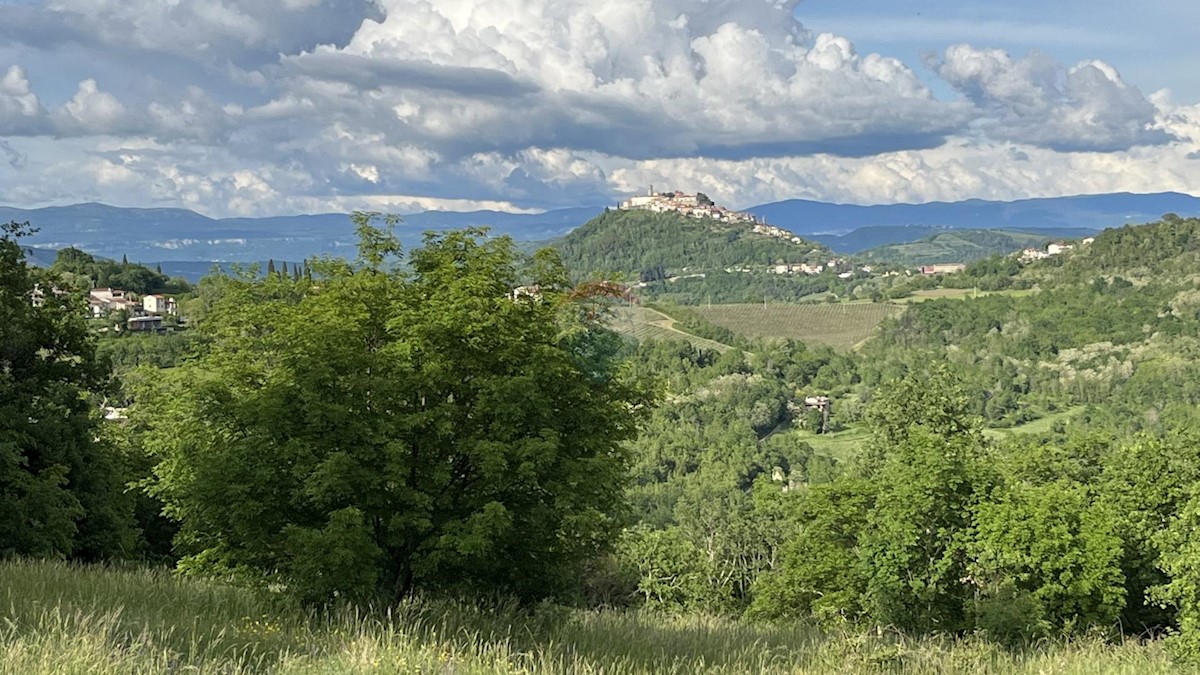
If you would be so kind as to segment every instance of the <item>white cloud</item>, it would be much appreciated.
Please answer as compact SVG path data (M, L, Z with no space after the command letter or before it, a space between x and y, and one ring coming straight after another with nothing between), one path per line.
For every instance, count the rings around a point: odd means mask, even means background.
M61 135L84 134L106 135L125 131L133 125L128 118L125 108L113 95L101 90L93 78L80 82L76 94L60 108L56 109L51 116L55 124L55 131Z
M1021 57L961 44L927 62L961 96L940 101L907 64L893 58L859 53L849 39L810 32L791 17L800 0L154 0L54 0L41 8L0 5L0 35L28 53L35 83L17 66L0 73L0 159L0 201L26 204L94 199L129 204L176 204L219 215L368 208L433 206L548 207L606 203L651 183L700 190L739 206L798 196L859 202L1023 196L1122 189L1199 191L1200 111L1172 102L1166 92L1145 97L1105 62L1089 61L1068 68L1036 53ZM60 44L96 57L96 70L51 82L44 66Z
M758 159L736 162L702 159L639 162L611 172L612 181L624 193L643 191L646 185L688 185L702 190L714 198L742 207L794 198L802 198L860 204L904 202L953 201L971 198L1005 200L1038 197L1116 192L1152 193L1166 191L1200 193L1200 164L1188 158L1189 148L1180 145L1141 147L1119 152L1061 152L1027 145L983 144L961 139L936 149L888 153L866 158L849 159L826 156Z
M9 67L0 79L0 135L12 135L35 132L40 129L43 121L44 111L37 96L32 92L25 70L15 65Z
M930 57L929 63L939 76L962 93L980 109L975 125L990 138L1030 143L1061 150L1119 150L1134 146L1168 142L1172 137L1157 126L1158 109L1135 88L1125 82L1113 67L1101 61L1088 61L1066 69L1041 53L1033 52L1021 59L1014 59L1003 50L978 48L961 44L950 47L940 59Z

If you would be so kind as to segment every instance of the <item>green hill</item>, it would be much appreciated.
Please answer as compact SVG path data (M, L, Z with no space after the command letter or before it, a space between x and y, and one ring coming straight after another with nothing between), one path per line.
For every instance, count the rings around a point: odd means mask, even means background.
M571 271L582 274L599 271L628 273L672 276L687 271L723 270L735 266L753 266L762 268L779 263L799 263L827 259L831 252L822 245L806 240L796 243L790 240L753 232L750 225L742 223L726 223L710 219L697 219L670 213L654 213L642 211L608 211L569 234L556 245Z
M1028 247L1041 248L1054 239L1050 234L994 230L957 230L938 233L918 241L880 246L861 253L861 257L874 261L908 265L967 262L983 259L993 255L1014 253Z
M1058 260L1050 259L1030 271L1034 273L1058 266L1062 267L1054 273L1060 277L1088 279L1089 275L1122 276L1131 279L1145 278L1163 282L1174 276L1182 277L1194 275L1200 262L1200 218L1182 218L1169 214L1160 221L1145 225L1131 225L1102 232L1088 245L1079 247Z

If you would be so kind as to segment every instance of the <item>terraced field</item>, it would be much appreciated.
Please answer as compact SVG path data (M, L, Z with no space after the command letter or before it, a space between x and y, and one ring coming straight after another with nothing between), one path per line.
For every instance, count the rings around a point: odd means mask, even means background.
M653 340L687 340L696 347L724 352L730 350L731 346L683 332L674 327L674 320L658 311L642 307L624 307L617 310L611 325L612 329L620 333L628 335L640 341Z
M836 349L848 350L870 337L876 327L885 319L903 312L904 307L885 303L839 303L835 304L767 304L737 304L702 306L695 308L710 322L749 337L783 338L830 345Z

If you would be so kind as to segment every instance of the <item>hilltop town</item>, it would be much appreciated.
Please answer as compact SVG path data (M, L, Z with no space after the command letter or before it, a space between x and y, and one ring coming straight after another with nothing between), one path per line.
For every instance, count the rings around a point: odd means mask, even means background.
M754 233L789 241L795 244L802 244L805 240L791 232L782 228L768 225L765 220L748 213L739 212L716 204L704 193L689 194L679 191L655 193L652 185L646 195L635 196L621 203L618 208L622 210L639 210L660 213L674 213L698 219L706 218L732 224L750 224Z

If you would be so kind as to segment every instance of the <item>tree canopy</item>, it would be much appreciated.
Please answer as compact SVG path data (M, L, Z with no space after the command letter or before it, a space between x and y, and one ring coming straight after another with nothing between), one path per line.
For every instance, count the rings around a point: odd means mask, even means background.
M97 358L94 340L85 324L85 307L79 297L59 291L59 280L53 275L27 266L17 238L29 231L28 225L12 223L0 227L0 555L52 556L90 560L131 555L136 545L131 498L126 496L121 458L106 441L99 423L99 403L109 384L108 365Z
M619 529L629 457L623 442L633 437L645 398L618 374L611 335L558 291L566 282L544 255L533 268L538 295L514 295L524 273L508 238L483 238L480 230L431 235L411 254L408 272L389 265L400 244L361 213L359 264L328 260L317 264L313 281L277 275L229 280L205 318L204 332L211 343L205 355L168 372L138 392L135 416L147 448L158 458L152 489L182 526L177 542L185 571L237 573L252 581L280 581L306 599L394 597L418 589L505 591L527 600L567 593L579 583L581 566L612 540Z

